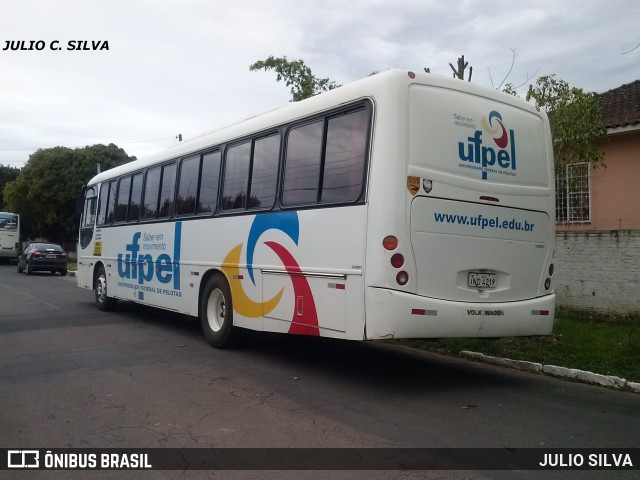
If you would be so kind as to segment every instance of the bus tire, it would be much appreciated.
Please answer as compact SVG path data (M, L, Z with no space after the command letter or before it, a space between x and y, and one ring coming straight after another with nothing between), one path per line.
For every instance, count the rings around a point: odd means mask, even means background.
M105 270L103 266L100 266L95 276L94 283L94 290L96 305L99 310L104 311L109 311L114 309L118 300L107 296L107 279Z
M204 336L207 342L212 346L216 348L227 348L231 347L236 343L238 335L238 327L234 327L233 322L233 314L232 299L229 285L224 277L219 274L215 274L206 283L201 297L200 310L200 317Z

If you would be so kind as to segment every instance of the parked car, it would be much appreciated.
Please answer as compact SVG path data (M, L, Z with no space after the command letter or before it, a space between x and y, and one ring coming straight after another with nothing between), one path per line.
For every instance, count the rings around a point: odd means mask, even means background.
M19 273L25 272L28 275L35 271L49 271L54 275L57 271L64 277L67 273L67 254L61 246L57 244L45 243L32 243L26 248L18 258L18 264L17 269Z

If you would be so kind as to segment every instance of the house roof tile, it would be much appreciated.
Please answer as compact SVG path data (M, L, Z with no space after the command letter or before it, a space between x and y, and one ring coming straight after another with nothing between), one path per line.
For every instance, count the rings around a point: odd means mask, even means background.
M629 126L640 124L640 80L635 81L621 86L598 95L603 123L606 128L613 128Z

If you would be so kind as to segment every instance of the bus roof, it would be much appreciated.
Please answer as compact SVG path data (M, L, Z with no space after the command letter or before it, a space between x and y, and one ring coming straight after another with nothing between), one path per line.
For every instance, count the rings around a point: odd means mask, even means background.
M251 116L231 124L199 135L193 138L186 140L163 151L144 158L133 161L105 171L92 178L87 185L91 185L168 161L185 157L225 143L230 143L252 134L272 128L361 99L370 98L375 102L384 97L406 95L407 86L415 83L455 90L492 99L519 107L541 115L534 105L516 97L468 82L429 73L414 73L407 70L393 69L373 75L299 102L292 102L265 112Z

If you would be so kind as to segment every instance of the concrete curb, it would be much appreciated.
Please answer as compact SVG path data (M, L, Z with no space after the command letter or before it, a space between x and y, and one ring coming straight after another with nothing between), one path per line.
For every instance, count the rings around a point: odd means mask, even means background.
M77 276L77 271L68 270L67 273L68 276L75 277Z
M619 377L599 374L591 372L552 365L543 365L539 363L495 357L476 352L466 351L461 351L459 355L464 358L470 359L485 363L525 371L549 375L559 378L568 379L615 389L624 389L636 393L640 393L640 383L631 382Z

